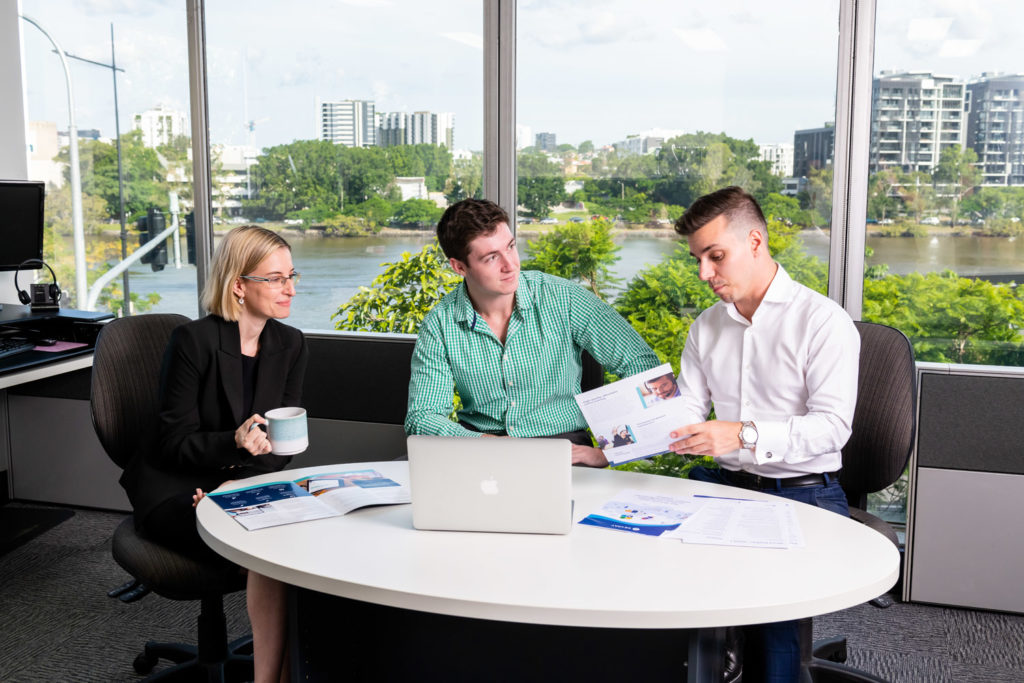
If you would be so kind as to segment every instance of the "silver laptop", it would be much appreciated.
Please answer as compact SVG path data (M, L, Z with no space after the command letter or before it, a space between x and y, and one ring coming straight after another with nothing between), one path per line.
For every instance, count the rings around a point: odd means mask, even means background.
M565 439L464 438L415 435L407 438L414 528L419 529L529 533L564 534L570 532L572 521L572 504L571 443Z

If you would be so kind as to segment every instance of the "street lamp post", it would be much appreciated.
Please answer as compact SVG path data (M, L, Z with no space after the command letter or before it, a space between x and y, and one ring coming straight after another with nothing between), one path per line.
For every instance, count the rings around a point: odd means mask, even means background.
M25 15L19 16L34 26L51 42L61 61L66 81L69 117L69 132L70 176L75 269L76 306L81 309L85 308L87 290L85 252L80 170L77 127L75 121L73 93L69 67L63 50L50 34L35 20Z
M127 258L127 237L125 207L122 153L122 143L119 122L119 113L117 83L117 71L125 72L122 68L116 66L114 42L114 28L111 22L111 64L106 64L67 53L64 54L68 58L110 69L113 77L113 95L115 119L115 134L117 154L121 252L122 261ZM130 297L129 274L126 269L123 273L123 309L124 315L130 315Z

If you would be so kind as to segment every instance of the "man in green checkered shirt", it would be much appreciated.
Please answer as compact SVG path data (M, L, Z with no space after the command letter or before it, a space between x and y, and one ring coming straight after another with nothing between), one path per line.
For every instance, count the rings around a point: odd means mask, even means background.
M493 436L537 437L553 436L573 440L573 463L595 466L608 465L601 449L593 447L574 396L579 393L582 373L580 354L585 349L610 372L625 377L656 367L660 361L651 349L618 313L580 285L538 271L520 272L520 262L506 212L487 200L468 199L448 207L437 226L439 242L453 269L465 278L463 284L445 296L424 320L413 355L406 426L406 433L472 437ZM463 402L458 424L449 419L453 406L453 389L457 390Z

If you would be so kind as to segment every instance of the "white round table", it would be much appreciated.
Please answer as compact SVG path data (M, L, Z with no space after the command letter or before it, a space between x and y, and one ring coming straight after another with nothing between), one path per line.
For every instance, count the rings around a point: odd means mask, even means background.
M523 624L614 629L700 629L797 619L844 609L879 596L896 583L899 569L899 553L887 539L864 525L815 507L794 503L806 546L787 550L699 545L575 524L567 536L422 531L413 529L409 504L366 508L342 516L248 532L210 501L204 500L197 509L200 534L213 549L235 563L300 588L368 603L439 615ZM700 494L736 497L737 489L689 480L609 470L573 468L574 523L626 488L673 496ZM390 461L319 467L264 475L231 484L232 488L326 472L373 468L399 483L408 483L408 463ZM768 495L744 490L743 497L770 499Z

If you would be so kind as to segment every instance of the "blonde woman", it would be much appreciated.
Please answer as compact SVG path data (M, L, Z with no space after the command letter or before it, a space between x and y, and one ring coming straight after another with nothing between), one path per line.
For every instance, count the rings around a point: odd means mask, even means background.
M282 469L290 460L270 453L271 447L263 428L265 411L282 406L299 406L308 353L303 333L278 321L288 317L298 278L287 242L277 234L257 226L243 226L228 232L215 252L209 280L203 292L203 305L211 314L175 329L166 351L161 374L161 405L159 445L139 456L126 471L124 483L134 506L136 525L143 534L190 556L227 563L204 544L197 532L194 506L204 493L228 481ZM285 587L275 580L250 572L247 581L247 605L253 630L256 682L287 681L284 653L285 633Z

